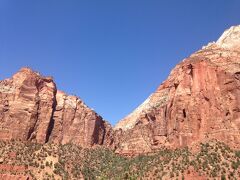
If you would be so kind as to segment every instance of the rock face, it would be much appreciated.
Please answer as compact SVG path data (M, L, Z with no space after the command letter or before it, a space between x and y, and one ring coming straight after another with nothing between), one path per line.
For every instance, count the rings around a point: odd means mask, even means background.
M0 82L0 139L12 139L33 140L42 143L46 142L48 138L49 124L52 117L53 112L53 108L56 102L55 99L56 87L52 79L48 77L44 78L27 68L23 68L10 79L7 79Z
M69 142L86 146L91 146L95 144L104 145L102 144L107 143L108 138L104 138L108 136L108 132L111 130L111 126L107 122L103 121L102 117L97 114L92 110L86 106L82 100L75 96L70 96L61 91L57 91L56 98L57 103L56 108L53 115L53 119L54 123L52 132L50 138L53 142L60 143L64 144Z
M64 144L70 142L71 142L88 147L97 144L102 145L109 140L104 138L107 137L110 125L107 124L101 117L88 107L78 98L74 96L69 96L62 92L57 90L52 78L48 77L44 77L28 68L23 68L11 78L1 81L0 82L0 139L8 140L11 139L16 139L27 140L40 143L51 141Z
M189 145L209 139L217 139L226 143L233 147L240 148L240 26L231 27L231 28L225 32L216 43L212 43L185 59L175 67L166 81L162 83L156 91L141 105L133 112L117 124L115 129L119 134L117 140L118 148L118 152L125 153L135 153L150 152L163 146L178 147Z

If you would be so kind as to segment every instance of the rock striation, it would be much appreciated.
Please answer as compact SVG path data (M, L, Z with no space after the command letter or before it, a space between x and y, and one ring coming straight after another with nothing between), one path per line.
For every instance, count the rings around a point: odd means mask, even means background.
M163 146L174 147L178 147L190 145L210 139L216 139L224 142L233 147L240 148L240 26L235 26L225 31L218 41L212 43L185 59L173 69L167 80L161 84L157 90L141 105L134 111L116 125L115 130L119 132L118 141L118 151L122 153L134 153L151 152Z
M95 112L84 104L82 100L75 96L70 96L61 91L57 91L56 98L57 105L56 106L53 115L53 122L54 122L51 135L50 136L50 140L54 142L59 143L65 144L70 142L72 143L81 145L89 147L96 144L101 145L105 144L110 145L111 143L108 138L108 135L111 130L111 126L105 121Z
M0 139L12 139L31 140L36 141L42 143L46 142L48 138L49 125L51 118L52 120L53 109L56 103L55 98L56 90L56 86L51 77L42 77L38 74L27 68L22 68L19 72L15 74L12 78L4 80L0 82Z
M13 139L43 143L51 141L57 143L63 143L63 144L71 142L86 147L90 147L94 145L101 145L108 141L105 139L111 126L106 122L95 112L84 104L82 100L77 97L68 95L62 92L57 90L56 86L51 77L42 77L39 73L35 72L28 68L23 68L12 77L12 78L0 81L0 139L8 140Z

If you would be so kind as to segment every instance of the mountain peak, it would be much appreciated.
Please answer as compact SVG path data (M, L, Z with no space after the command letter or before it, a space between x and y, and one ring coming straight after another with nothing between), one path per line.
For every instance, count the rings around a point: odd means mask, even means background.
M216 44L224 48L229 49L240 50L240 25L236 26L233 26L228 29L225 31L224 32L221 37L217 40Z

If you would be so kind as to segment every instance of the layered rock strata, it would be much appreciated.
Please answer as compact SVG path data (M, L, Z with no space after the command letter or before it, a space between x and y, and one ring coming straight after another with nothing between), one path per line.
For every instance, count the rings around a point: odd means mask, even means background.
M141 105L134 111L116 125L115 130L119 131L118 146L118 151L124 153L150 152L163 146L176 147L187 146L192 144L210 139L217 139L226 143L234 147L240 147L240 26L232 27L225 32L216 43L212 43L185 59L175 67L166 81L162 83L156 91Z
M64 144L69 142L81 145L85 147L104 144L108 140L104 138L108 133L110 125L106 122L95 112L84 104L82 100L75 96L70 96L62 92L57 90L56 86L51 77L44 77L28 68L23 68L12 77L12 78L0 81L0 138L5 140L14 139L26 140L41 143L49 142L50 141Z

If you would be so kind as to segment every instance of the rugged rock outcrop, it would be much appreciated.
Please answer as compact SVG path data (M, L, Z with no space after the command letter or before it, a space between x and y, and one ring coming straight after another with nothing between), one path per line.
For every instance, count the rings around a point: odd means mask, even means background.
M70 96L61 91L57 91L56 98L57 104L53 116L53 125L52 132L50 138L53 142L60 143L64 144L69 142L86 146L91 146L95 144L103 145L104 144L110 145L108 134L111 130L111 126L105 121L95 112L84 104L84 102L75 96Z
M86 147L92 146L97 144L101 145L108 142L109 140L104 138L108 136L108 133L111 129L110 125L102 119L99 115L89 108L77 97L68 95L62 92L57 90L56 86L51 77L44 77L28 68L23 68L11 78L1 81L0 82L0 138L5 140L14 139L27 140L42 143L50 141L64 144L70 142L72 142L80 145Z
M55 83L53 82L52 78L48 77L42 77L38 74L27 68L23 68L10 79L0 81L0 139L12 139L33 140L42 143L46 142L48 138L49 123L52 118L53 108L56 103L55 99L56 89Z
M216 43L211 43L184 60L174 68L169 77L149 98L132 113L118 123L115 128L119 135L117 136L118 152L125 153L134 153L150 152L163 146L176 147L191 145L200 141L204 141L210 139L217 139L226 143L233 147L240 148L240 26L232 27L225 32Z

